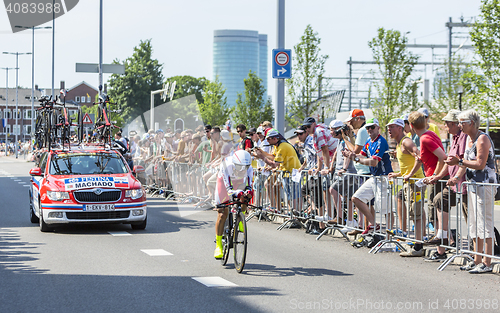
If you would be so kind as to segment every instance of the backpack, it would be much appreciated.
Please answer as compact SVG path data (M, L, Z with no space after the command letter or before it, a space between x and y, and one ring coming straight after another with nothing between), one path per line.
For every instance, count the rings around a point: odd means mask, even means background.
M245 150L246 142L249 141L250 141L251 145L250 149L251 148L255 147L253 142L250 138L246 137L240 142L239 149L244 150Z

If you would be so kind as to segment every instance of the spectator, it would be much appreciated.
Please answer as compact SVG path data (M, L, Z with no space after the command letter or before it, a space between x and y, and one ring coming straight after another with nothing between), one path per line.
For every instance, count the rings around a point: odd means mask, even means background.
M118 131L115 135L115 140L119 141L124 144L127 148L128 150L128 143L126 139L122 136L122 132L120 131Z
M317 124L315 119L312 117L306 117L303 123L308 134L313 136L313 145L317 152L317 165L316 169L312 171L313 173L318 172L323 176L327 177L330 167L330 163L333 159L333 156L338 144L339 140L332 137L326 125L322 124ZM328 221L330 216L329 212L324 213L321 209L319 215L321 216L315 217L316 220L321 221ZM321 229L325 225L320 225ZM324 189L327 190L328 186Z
M400 118L404 121L405 125L404 132L405 132L407 137L411 138L415 145L419 150L420 147L420 141L418 136L411 127L409 121L408 122L409 114L405 114Z
M442 183L434 184L435 180L431 177L440 173L443 167L446 156L442 143L438 136L433 132L426 129L426 123L425 116L416 110L409 115L409 121L412 128L420 138L420 157L419 157L423 164L425 177L424 182L429 185L429 199L434 199L437 193L442 192ZM439 261L446 258L446 254L440 254L436 251L425 261ZM429 216L435 212L431 201L428 202L428 208Z
M212 129L212 126L210 125L205 125L204 131L204 135L202 137L202 141L210 140L210 133Z
M380 129L378 121L375 117L368 120L365 126L370 137L359 154L357 154L352 151L345 151L344 157L348 157L356 162L369 166L371 176L384 176L393 171L388 152L388 144L385 138L380 135ZM381 214L386 214L388 205L387 198L387 192L388 187L386 181L371 177L361 185L359 189L353 195L352 200L357 208L365 215L370 225L366 228L363 234L367 234L372 230L377 230L380 226L375 224L375 211L366 204L375 198L375 204L379 209Z
M359 109L353 109L346 120L346 124L350 126L356 135L355 140L345 140L349 138L344 138L347 148L352 151L356 154L359 154L367 141L370 138L367 131L365 127L366 119L363 111ZM354 166L358 175L370 175L370 168L367 166L357 162L354 165ZM365 177L361 177L357 179L357 186L362 185L367 178ZM363 223L364 217L361 212L358 212L358 221L361 226ZM362 232L355 229L347 234L351 235L356 235ZM367 221L365 221L365 228L368 227Z
M439 130L437 126L433 123L431 123L429 122L430 118L429 119L430 114L427 108L421 108L417 111L421 113L425 116L426 126L426 130L428 130L432 131L441 139Z
M255 128L249 128L251 129L247 130L247 136L251 139L253 143L253 147L257 147L260 142L259 137L257 135L257 129Z
M494 145L489 135L479 130L480 122L480 116L476 111L471 109L463 112L458 115L459 124L463 132L468 135L466 146L463 160L456 156L450 156L446 163L451 166L456 165L460 166L458 177L465 171L468 182L497 184L497 180L495 170L495 158ZM473 185L475 184L467 185L469 214L468 217L469 233L473 240L474 244L474 252L493 255L493 243L494 227L493 220L494 200L497 190L497 186ZM491 258L478 255L474 255L474 262L463 267L460 269L467 270L472 274L476 274L492 272L491 262Z
M431 178L431 183L437 182L447 176L449 176L446 186L432 200L437 212L438 230L433 238L426 242L428 244L440 244L442 240L444 245L448 245L448 227L449 207L454 206L457 200L456 195L457 192L462 192L462 210L467 221L467 189L460 186L465 179L463 174L458 176L459 166L455 165L451 166L445 163L443 168L439 174ZM455 110L451 110L443 119L449 134L453 136L448 159L453 156L463 160L466 147L467 135L459 128L458 117L461 111ZM438 246L437 249L438 253L444 254L446 248Z
M174 132L174 137L173 141L172 146L174 150L173 151L177 154L178 149L178 145L181 140L181 136L182 132L180 129L176 129L175 134Z
M209 130L206 134L207 138L208 136L208 140L205 140L200 143L197 148L197 150L200 154L201 152L201 164L204 165L210 162L211 153L210 140L210 132Z
M300 163L295 150L292 145L285 141L279 139L281 134L277 131L273 129L272 130L268 130L266 138L270 145L276 146L275 147L272 154L267 153L260 149L254 149L254 156L263 159L268 166L273 169L278 169L283 172L283 186L288 199L293 200L293 208L296 208L298 204L298 198L299 194L298 185L290 180L290 176L291 170L300 168ZM271 209L277 208L276 203L279 198L279 193L275 198L270 195L271 203ZM266 185L268 191L272 189L270 184L275 182L267 180Z
M247 135L246 127L244 124L240 124L236 126L237 133L238 133L240 137L240 141L238 144L238 149L246 150L248 153L254 147L252 139L248 136Z
M425 185L423 188L417 187L414 180L410 180L411 178L418 179L424 178L421 163L419 159L420 152L412 140L404 134L404 129L405 125L403 119L392 119L387 125L390 137L397 142L396 151L396 155L400 169L400 173L389 173L388 178L403 177L404 183L403 188L397 193L397 209L399 220L399 224L404 232L407 230L406 225L406 210L409 210L410 220L414 221L416 240L423 241L422 230L424 225L421 220L425 220L424 203L422 195L425 194ZM422 257L424 252L422 243L418 242L409 250L399 254L403 257ZM409 203L409 209L405 206Z
M345 173L356 174L353 162L349 158L345 158L342 151L346 150L346 144L343 136L351 137L350 131L352 132L350 128L344 128L344 123L339 120L334 120L329 124L332 137L339 139L339 144L335 153L335 162L332 162L330 169L330 173L335 173L333 181L329 191L332 196L334 206L337 210L337 217L328 223L346 225L340 232L347 233L351 228L355 228L359 225L357 223L353 218L353 210L351 198L354 191L358 189L357 182L355 181L353 176L345 175ZM347 198L348 205L347 208L347 217L344 216L343 211L343 207L340 202ZM344 224L344 219L346 219L346 223Z
M299 169L302 173L303 170L311 171L316 168L317 162L317 154L313 144L313 138L307 132L307 126L301 125L294 131L298 138L298 144L303 154L304 161ZM313 175L308 175L308 179L301 189L301 194L310 204L310 208L307 208L305 212L310 216L316 214L323 205L322 187L318 178ZM321 234L315 229L310 232L313 235L317 235Z
M222 143L221 153L221 157L220 159L221 161L232 154L234 147L233 143L231 139L230 132L227 130L222 130L220 134L223 144Z

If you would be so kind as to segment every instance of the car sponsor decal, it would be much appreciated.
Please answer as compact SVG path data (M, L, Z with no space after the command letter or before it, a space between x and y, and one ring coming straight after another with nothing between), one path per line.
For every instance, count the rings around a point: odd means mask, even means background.
M115 183L113 177L76 177L72 178L64 179L65 189L69 191L78 189L87 188L103 187L106 188L115 188Z
M128 188L129 186L128 177L114 177L115 187L120 188Z

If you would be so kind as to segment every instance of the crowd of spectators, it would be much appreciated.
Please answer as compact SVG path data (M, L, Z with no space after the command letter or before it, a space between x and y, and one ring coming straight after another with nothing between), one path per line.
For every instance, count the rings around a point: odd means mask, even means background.
M254 159L252 165L256 171L254 186L256 192L254 201L258 203L265 197L267 202L264 209L268 212L293 214L298 211L317 222L317 229L310 230L312 234L320 234L327 226L336 225L346 235L368 234L381 229L383 220L388 233L414 237L415 243L410 250L399 254L403 257L424 257L423 247L433 245L438 247L425 261L434 262L446 259L445 249L456 241L449 228L449 208L460 205L461 213L467 220L475 251L491 254L493 245L493 201L497 187L468 185L462 189L462 182L496 183L494 145L488 135L479 130L480 116L473 110L462 112L451 110L442 119L447 132L452 138L449 150L444 148L437 125L429 122L428 109L421 109L391 120L387 125L380 125L376 118L367 119L362 109L351 110L346 121L332 120L328 126L309 116L295 129L296 141L293 145L267 120L254 128L242 124L236 125L236 134L217 126L199 126L194 130L150 131L142 136L131 136L129 145L133 163L146 167L145 183L167 187L173 182L166 165L173 161L187 166L179 167L180 175L188 178L174 183L187 186L198 183L191 179L190 165L199 164L201 181L208 192L208 198L215 198L218 169L223 160L237 150L248 150ZM462 267L472 273L491 272L491 258L477 256L474 263ZM401 179L402 187L395 190L395 215L388 209L392 207L388 183ZM395 144L395 150L390 150L386 132ZM303 174L299 180L293 178L297 171ZM428 199L426 212L424 199Z

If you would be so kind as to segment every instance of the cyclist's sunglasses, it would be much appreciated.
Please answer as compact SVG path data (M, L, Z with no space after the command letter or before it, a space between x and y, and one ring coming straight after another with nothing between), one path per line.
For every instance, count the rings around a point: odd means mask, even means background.
M250 165L243 165L235 164L235 170L239 172L248 170L248 169Z
M375 129L376 125L370 125L372 126L367 126L366 128L367 130L371 130Z

